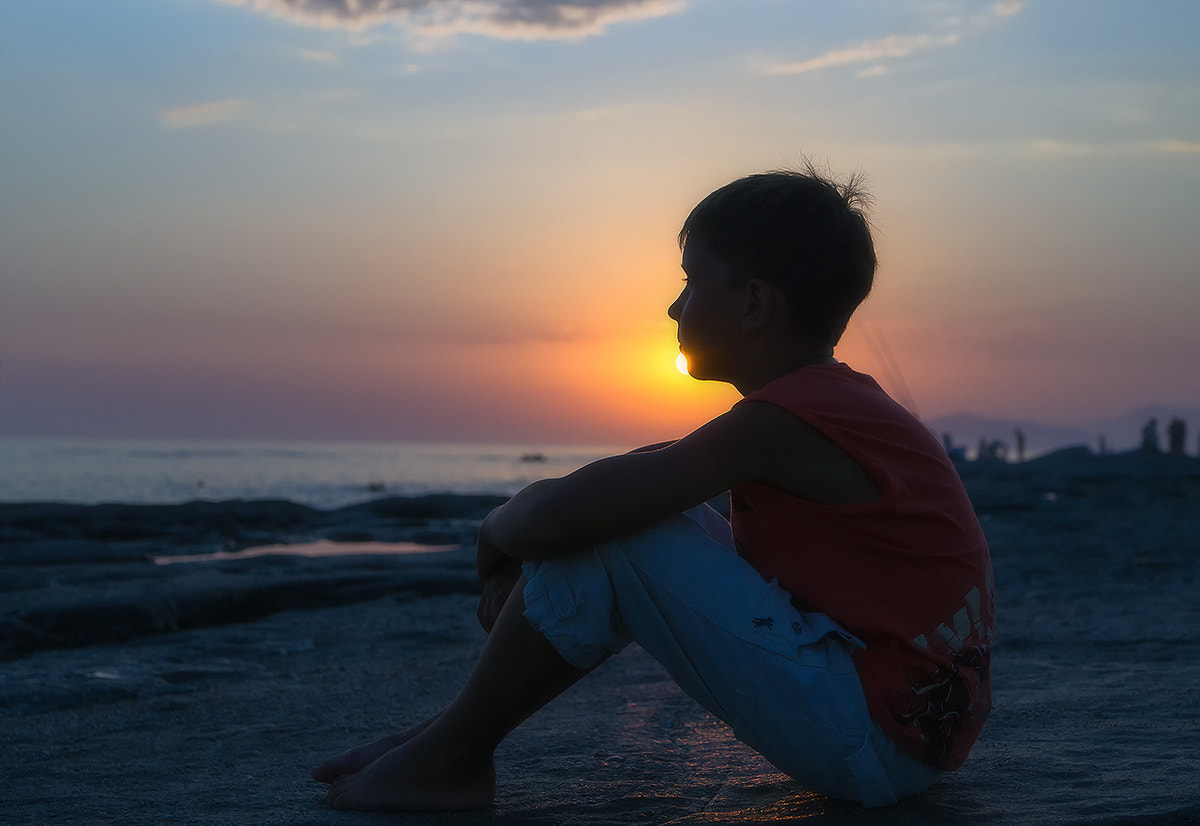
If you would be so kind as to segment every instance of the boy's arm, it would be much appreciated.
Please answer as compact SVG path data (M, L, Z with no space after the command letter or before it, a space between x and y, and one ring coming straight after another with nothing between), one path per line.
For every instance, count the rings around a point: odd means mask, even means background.
M739 405L680 440L662 447L602 459L562 478L541 480L528 486L486 518L480 532L480 574L484 575L505 556L521 559L548 558L616 538L692 507L751 479L768 478L781 459L781 445L793 445L798 419L771 405L754 403Z
M629 451L629 453L641 453L655 451L669 446L675 444L677 440L671 440L640 447Z

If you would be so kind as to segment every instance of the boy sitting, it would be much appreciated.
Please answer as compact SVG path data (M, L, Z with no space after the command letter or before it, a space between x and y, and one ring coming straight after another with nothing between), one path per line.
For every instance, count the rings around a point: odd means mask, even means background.
M669 309L691 376L730 383L744 396L732 409L677 442L600 460L565 477L534 482L492 513L481 526L476 557L483 590L478 614L490 636L468 681L445 711L415 728L332 758L312 771L336 809L461 809L489 805L495 794L494 749L513 728L633 639L659 660L686 693L733 728L734 734L808 789L878 807L917 793L964 761L990 710L989 661L993 616L990 560L983 534L955 470L938 441L872 380L833 359L833 347L872 285L877 260L857 183L835 184L808 170L753 175L716 190L691 211L680 234L685 287ZM731 496L730 523L703 503L727 490Z

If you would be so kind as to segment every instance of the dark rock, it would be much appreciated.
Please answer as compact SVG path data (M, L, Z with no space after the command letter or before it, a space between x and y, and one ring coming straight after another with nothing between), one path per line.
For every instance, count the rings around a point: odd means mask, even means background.
M31 587L11 595L0 614L0 659L12 659L42 649L75 647L116 642L133 637L167 633L185 629L252 621L281 611L335 606L400 594L429 595L478 592L472 552L461 551L407 556L375 555L315 558L279 556L167 565L137 564L58 565L52 568L21 568ZM47 569L56 573L36 583L36 574Z
M492 510L507 501L507 497L488 495L435 494L417 497L394 497L380 499L339 509L332 513L368 513L372 515L397 518L448 519L483 519Z

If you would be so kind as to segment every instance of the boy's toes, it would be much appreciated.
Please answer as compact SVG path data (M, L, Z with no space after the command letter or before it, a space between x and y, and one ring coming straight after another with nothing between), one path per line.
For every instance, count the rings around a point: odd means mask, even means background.
M332 783L338 778L346 774L352 773L361 767L356 764L361 761L356 760L356 750L352 750L339 756L332 758L313 768L310 773L311 777L318 782L327 783Z
M339 777L356 773L396 746L404 742L425 726L421 726L408 732L386 736L369 744L353 748L327 760L311 770L310 775L314 780L324 783L332 783Z
M331 809L340 810L369 810L378 808L378 806L370 805L364 805L370 801L363 801L360 784L356 784L350 776L344 775L331 785L328 794L329 805Z

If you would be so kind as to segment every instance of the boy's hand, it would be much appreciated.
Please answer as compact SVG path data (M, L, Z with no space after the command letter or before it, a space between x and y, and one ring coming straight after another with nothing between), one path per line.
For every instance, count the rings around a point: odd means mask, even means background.
M490 521L492 513L482 524L478 535L476 557L477 573L482 586L481 596L477 609L477 617L485 632L490 632L511 592L521 575L521 561L505 554L499 550L491 539Z
M477 617L484 631L490 633L506 601L522 574L521 564L519 560L506 557L506 561L492 571L482 584L482 592L477 609Z

